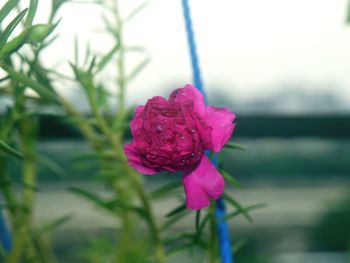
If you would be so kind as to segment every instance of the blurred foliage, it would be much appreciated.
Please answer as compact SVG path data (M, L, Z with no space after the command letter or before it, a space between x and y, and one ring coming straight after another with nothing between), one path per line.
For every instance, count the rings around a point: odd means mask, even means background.
M315 249L319 250L332 251L347 251L349 247L350 237L350 196L338 203L329 205L330 209L324 215L320 217L320 221L317 226L312 229L311 236L311 241Z
M218 260L215 211L215 202L206 210L195 214L194 232L172 234L171 227L192 213L187 209L181 196L179 207L170 210L161 226L154 214L151 199L176 197L180 183L164 185L150 193L143 186L143 178L129 167L123 151L123 144L126 137L132 109L126 107L125 94L128 85L143 70L150 60L149 56L142 47L129 46L124 41L125 25L131 22L148 4L144 2L131 11L125 17L121 15L118 1L88 1L52 0L48 18L45 23L35 24L35 18L39 0L30 0L24 8L22 1L10 0L4 2L0 10L0 65L1 69L0 90L0 99L8 99L10 102L0 121L0 184L5 204L1 206L6 209L10 222L13 241L11 250L1 249L0 259L6 263L29 262L58 262L49 238L54 230L70 220L74 215L68 214L55 219L46 224L35 223L35 197L38 190L38 177L42 172L56 175L61 180L74 176L74 171L69 171L59 155L64 153L55 152L52 159L38 147L41 115L46 109L50 109L65 122L70 123L83 138L87 145L85 151L74 157L73 163L86 174L103 182L106 187L106 195L100 195L89 190L78 187L70 187L70 192L91 203L101 210L107 211L121 231L114 234L118 237L110 240L100 236L91 240L84 250L83 257L87 262L165 262L167 257L173 254L198 248L214 262ZM97 54L87 43L84 56L78 35L75 40L74 46L75 54L70 64L72 74L66 76L57 69L48 68L41 56L43 50L48 49L57 38L53 33L59 25L58 12L62 5L70 3L87 3L94 4L103 11L102 19L105 25L105 31L112 39L110 50L103 54ZM86 116L71 102L56 91L56 81L62 78L77 86L89 103L90 115ZM230 218L243 214L250 221L249 212L254 208L241 205L226 193L225 197L236 211ZM117 67L114 91L107 90L107 84L100 74L109 67ZM125 65L129 53L138 52L140 62L132 69L128 71ZM141 223L148 227L148 236L138 236ZM229 183L238 186L237 182L230 174L222 171ZM239 145L229 144L231 150L242 149Z
M0 86L0 97L7 98L12 102L2 114L0 121L0 187L5 203L3 207L7 208L9 221L12 231L13 243L9 238L9 243L0 256L2 261L8 263L19 262L23 259L37 263L40 258L45 258L50 262L55 262L55 257L47 240L47 234L60 225L59 223L49 226L34 226L33 222L34 214L34 201L37 190L37 175L38 168L45 165L59 172L63 171L55 162L40 155L37 151L37 145L39 120L33 106L38 100L27 95L27 87L20 82L23 75L29 80L37 74L39 56L40 52L45 46L51 33L57 24L52 23L57 10L52 9L52 19L43 24L33 24L38 4L38 0L30 0L27 8L20 7L20 1L10 0L4 3L0 10L0 67L2 68ZM13 178L8 166L10 162L15 162L20 168L17 179ZM21 52L24 45L28 48L27 54ZM6 232L1 235L10 235ZM43 93L47 92L45 86Z
M265 139L243 139L239 141L246 146L246 151L238 153L238 152L231 153L224 150L220 160L225 164L226 171L234 171L236 177L240 180L250 180L280 178L295 178L304 179L309 181L322 178L326 179L339 178L347 178L350 168L350 164L347 156L350 155L350 140L326 139L308 138L288 139L269 138Z
M350 21L350 1L348 4L348 7L346 15L346 23L348 23L349 25Z
M269 253L265 251L263 251L253 243L248 242L236 255L235 260L235 262L252 263L271 263L276 262L273 260L273 256Z

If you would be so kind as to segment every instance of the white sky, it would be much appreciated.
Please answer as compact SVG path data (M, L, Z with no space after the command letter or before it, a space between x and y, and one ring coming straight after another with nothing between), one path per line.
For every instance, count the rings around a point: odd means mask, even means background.
M335 92L350 101L350 26L345 26L345 17L348 1L342 0L190 0L203 76L207 91L221 85L226 94L242 100L282 91L287 83L301 83L308 92L316 92L333 88ZM168 91L191 81L191 72L180 0L153 0L147 8L126 27L127 42L131 44L143 44L152 56L152 62L132 84L128 92L129 102L144 102L146 98L160 94L165 95ZM71 59L73 50L73 35L78 34L83 44L86 39L90 41L93 48L102 52L108 50L112 44L108 38L96 33L91 33L91 29L101 28L99 9L94 6L80 5L68 5L61 11L62 21L60 25L61 38L56 44L56 49L47 51L47 61ZM130 1L122 0L122 13L126 14L135 6L143 2L138 0ZM41 13L45 14L47 6L42 5Z

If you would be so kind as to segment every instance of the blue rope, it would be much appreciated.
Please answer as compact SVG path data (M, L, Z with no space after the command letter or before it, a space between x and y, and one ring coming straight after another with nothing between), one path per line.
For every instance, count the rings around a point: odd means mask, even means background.
M191 19L190 10L188 2L188 0L182 0L185 23L187 34L187 38L189 46L190 51L191 61L193 72L194 85L200 92L201 90L206 102L206 95L203 86L199 65L199 60L197 55L194 34L192 27L192 23Z
M216 219L217 229L219 240L219 246L221 261L223 263L233 263L233 254L231 251L231 244L229 234L229 230L228 225L225 219L225 205L222 199L220 197L216 203L216 208L215 215ZM203 83L201 77L199 65L199 60L197 55L194 34L192 26L190 11L188 0L182 0L183 9L187 34L187 38L189 46L193 73L194 84L197 89L202 92L202 93L206 101L206 95L203 87ZM217 156L215 153L213 160L214 165L217 165Z
M0 238L1 244L5 251L8 252L11 250L12 244L11 235L9 231L2 213L1 214L1 210L0 213Z

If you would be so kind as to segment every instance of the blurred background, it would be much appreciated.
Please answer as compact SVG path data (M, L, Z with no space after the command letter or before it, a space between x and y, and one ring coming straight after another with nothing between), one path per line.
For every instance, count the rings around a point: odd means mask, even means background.
M212 105L230 107L237 115L237 127L231 141L245 145L246 151L223 151L220 157L226 170L242 183L243 189L230 189L244 206L263 202L269 206L251 213L255 221L251 223L239 217L230 222L231 236L234 241L244 245L236 254L236 261L242 263L320 263L327 262L338 263L349 262L350 238L350 26L345 23L349 4L348 0L244 0L191 0L191 7L205 87ZM41 173L41 191L38 195L36 217L42 222L72 211L75 216L55 234L56 249L64 251L61 255L69 262L76 262L70 252L76 251L76 246L85 240L87 233L108 233L108 229L116 225L112 219L66 190L68 186L77 185L103 193L104 187L94 179L95 162L79 161L74 157L89 150L75 130L58 118L46 117L42 120L40 151L58 161L68 172L67 178L56 178L43 169ZM128 105L133 106L145 103L147 99L155 95L168 96L170 91L191 82L191 72L180 0L152 0L146 8L127 26L125 35L127 44L144 46L152 61L128 89ZM102 53L111 48L110 39L104 34L100 8L92 4L67 4L61 9L60 37L50 49L46 50L45 64L52 65L69 74L68 61L72 59L74 50L74 36L78 34L83 54L85 44L89 43L94 51ZM85 98L81 97L78 88L62 85L60 92L70 97L80 109L88 114ZM155 205L160 221L174 204L174 200L165 200ZM144 179L149 190L165 182L167 178L159 176ZM111 95L117 91L112 69L102 77L109 85ZM121 1L121 12L125 14L142 1ZM185 220L175 226L175 232L195 227L193 220ZM41 1L38 20L47 15L48 2ZM145 53L128 56L128 66L132 67ZM190 256L183 262L202 262L200 258Z

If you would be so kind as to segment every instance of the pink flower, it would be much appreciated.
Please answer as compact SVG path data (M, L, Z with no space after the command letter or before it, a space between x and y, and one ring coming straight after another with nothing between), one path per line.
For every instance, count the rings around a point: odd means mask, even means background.
M197 210L206 207L210 204L209 198L217 200L224 191L224 179L204 153L205 149L219 152L230 137L236 125L232 123L236 116L229 109L206 106L202 95L193 85L187 85L173 91L168 100L162 97L157 96L148 100L145 106L138 106L135 111L135 116L131 122L132 142L124 146L124 151L128 158L128 163L140 173L150 175L162 171L183 172L182 182L185 190L187 207L193 210Z

